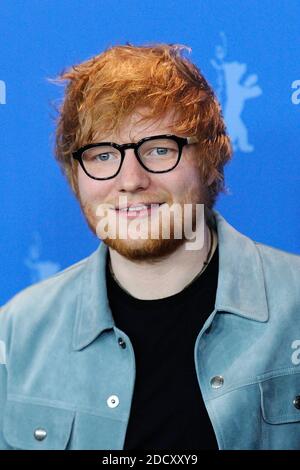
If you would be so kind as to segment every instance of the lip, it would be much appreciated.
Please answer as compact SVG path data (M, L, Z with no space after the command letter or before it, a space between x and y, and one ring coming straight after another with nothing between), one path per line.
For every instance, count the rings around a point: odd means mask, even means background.
M163 202L135 202L137 203L132 203L127 205L123 205L115 208L114 210L119 211L123 209L133 207L142 206L147 205L145 206L156 205L161 205L165 203Z
M149 203L140 203L132 204L124 207L132 207L140 205L145 205L150 206L146 209L144 209L133 211L122 211L118 208L115 209L115 211L120 217L124 217L129 219L148 216L152 214L159 209L160 206L164 204L165 203L156 203L153 202Z

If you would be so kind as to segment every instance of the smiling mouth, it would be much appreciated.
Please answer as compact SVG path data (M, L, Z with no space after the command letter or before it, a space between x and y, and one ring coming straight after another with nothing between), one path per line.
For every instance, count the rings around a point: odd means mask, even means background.
M121 215L125 215L131 217L141 216L150 214L153 211L158 209L161 205L166 204L164 203L152 203L148 204L139 204L119 209L120 208L115 208L116 212Z

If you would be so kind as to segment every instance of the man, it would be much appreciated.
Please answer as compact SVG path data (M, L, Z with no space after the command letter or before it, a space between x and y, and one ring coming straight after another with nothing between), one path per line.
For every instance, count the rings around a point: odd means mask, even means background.
M56 155L68 179L91 229L103 241L94 254L49 279L23 291L2 308L0 315L0 449L300 449L300 310L299 287L300 257L252 241L235 230L213 207L220 191L224 191L224 166L231 157L231 148L219 106L211 89L199 70L181 54L182 47L166 45L136 47L129 45L114 47L62 74L61 80L69 80L57 125Z

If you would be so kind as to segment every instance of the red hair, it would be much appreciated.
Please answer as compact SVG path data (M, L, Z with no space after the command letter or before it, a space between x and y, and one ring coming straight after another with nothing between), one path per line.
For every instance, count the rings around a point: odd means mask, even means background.
M220 106L213 91L197 67L181 54L184 49L191 50L181 45L154 44L145 46L122 45L112 47L88 60L61 73L55 81L59 83L68 81L63 102L60 108L57 120L55 152L57 158L74 191L77 195L77 162L72 160L72 152L85 144L93 142L96 134L107 134L118 129L124 119L139 107L144 106L149 110L144 119L160 119L167 111L174 110L179 119L174 122L173 132L189 136L196 135L199 140L199 166L201 178L205 184L212 174L214 182L208 187L209 208L213 206L219 191L225 192L223 167L232 156L232 148L225 127Z

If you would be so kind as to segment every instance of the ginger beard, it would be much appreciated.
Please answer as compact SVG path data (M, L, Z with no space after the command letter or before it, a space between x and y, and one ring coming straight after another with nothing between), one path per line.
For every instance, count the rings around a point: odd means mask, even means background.
M118 229L119 217L121 225L126 219L114 213L114 217L109 217L114 212L110 209L106 210L100 210L101 216L99 216L99 206L105 207L105 204L114 208L114 204L105 203L96 201L92 203L83 201L79 198L81 209L92 232L99 238L109 247L131 261L144 260L153 261L169 255L174 252L182 245L191 239L186 237L186 232L185 227L188 227L188 231L195 231L197 226L201 225L201 221L197 220L196 204L205 204L205 198L198 188L193 187L187 190L181 201L174 201L169 194L162 198L147 197L148 200L162 200L166 203L155 213L144 218L126 220L129 228L133 220L135 224L140 223L145 230L145 221L144 219L148 217L147 226L147 230L142 232L148 237L135 239L130 238L130 230L128 230L126 238L121 238ZM168 228L166 233L166 223L162 228L162 218L165 214L164 210L168 211L174 203L180 208L179 212L169 210L170 216L167 223ZM154 239L151 235L152 219L157 222L159 216L158 230ZM115 221L117 221L117 230L113 231L110 227L115 226ZM101 222L104 217L106 221L110 221L105 226ZM179 229L180 238L175 236ZM109 236L110 233L114 233L113 237ZM185 209L189 205L189 210Z

